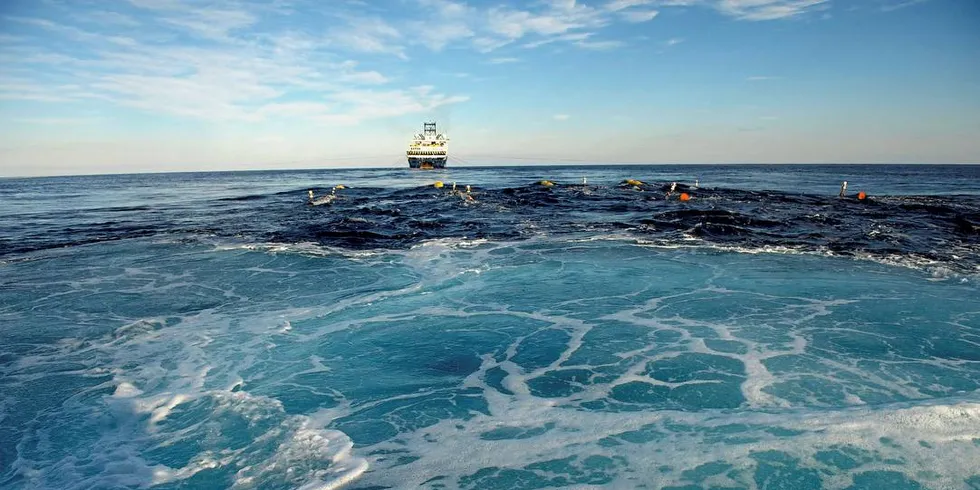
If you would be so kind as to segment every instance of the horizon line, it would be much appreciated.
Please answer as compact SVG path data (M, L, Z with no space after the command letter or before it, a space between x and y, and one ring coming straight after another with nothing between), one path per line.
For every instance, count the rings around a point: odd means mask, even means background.
M547 163L472 165L465 165L429 170L421 170L398 166L330 167L280 168L201 170L164 170L154 171L82 173L29 175L0 175L0 180L31 179L73 177L126 176L166 174L247 173L275 172L348 171L381 170L405 170L411 172L421 172L442 171L456 169L482 169L524 167L546 168L551 167L607 167L630 166L774 166L782 165L815 166L823 165L832 166L901 166L905 165L922 166L980 166L980 162L931 163L927 162L764 162L738 162L716 163L705 162L695 163L664 163L642 162L620 163Z

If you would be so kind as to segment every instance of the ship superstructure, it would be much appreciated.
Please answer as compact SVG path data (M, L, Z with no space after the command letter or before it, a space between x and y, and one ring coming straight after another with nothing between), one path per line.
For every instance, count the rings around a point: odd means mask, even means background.
M448 158L448 137L444 134L438 133L435 122L425 122L423 126L423 132L416 135L411 142L407 151L407 157L410 168L415 169L438 169L445 168Z

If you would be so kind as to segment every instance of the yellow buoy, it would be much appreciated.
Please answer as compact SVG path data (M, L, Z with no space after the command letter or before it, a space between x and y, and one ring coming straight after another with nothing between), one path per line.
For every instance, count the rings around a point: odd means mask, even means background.
M625 183L631 186L639 186L644 185L643 182L633 179L629 179L625 181Z
M554 186L554 183L548 180L542 180L541 182L540 180L540 185L547 187L551 187Z
M437 181L432 185L436 188L442 188L444 185L442 181Z
M342 184L337 184L339 185L335 186L335 189L345 189L346 187Z

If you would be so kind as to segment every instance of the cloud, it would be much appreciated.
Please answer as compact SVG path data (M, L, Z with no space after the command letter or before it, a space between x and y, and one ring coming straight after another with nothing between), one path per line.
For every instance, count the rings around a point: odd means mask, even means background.
M372 88L390 85L393 80L376 70L362 69L358 60L336 61L347 52L400 55L401 47L395 41L402 39L401 33L382 19L353 17L334 31L319 35L296 31L256 30L262 12L231 9L219 2L195 11L201 18L190 20L185 2L157 0L129 0L142 11L134 21L140 23L140 36L131 39L114 33L133 27L124 20L94 31L45 19L16 17L12 20L28 27L25 33L0 46L0 60L6 65L0 79L0 100L29 102L78 103L92 101L154 114L214 121L258 122L278 118L349 123L426 111L467 100L466 96L442 93L429 86ZM70 17L83 24L88 19Z
M489 53L512 42L512 40L503 39L505 40L488 37L475 37L472 42L475 49L482 53Z
M515 40L530 34L546 36L563 34L572 30L605 25L607 21L595 10L590 7L579 5L573 2L557 8L557 2L550 10L539 14L521 10L514 10L504 7L494 7L488 11L490 32L508 39Z
M82 21L104 25L112 25L130 27L136 27L142 25L131 16L111 11L93 11L75 17Z
M430 86L418 86L405 90L390 90L384 91L360 89L356 90L339 91L328 96L329 100L348 109L340 113L327 113L318 117L320 121L343 123L357 123L364 120L397 116L413 113L420 113L430 111L441 106L468 101L468 96L449 96L433 92L434 88Z
M682 38L672 38L667 40L664 44L668 46L673 46L681 43L685 40Z
M650 21L660 13L656 10L633 10L620 13L626 21L632 23L640 23Z
M392 54L403 59L408 59L404 47L401 43L402 34L396 28L379 17L351 17L346 19L347 25L331 30L327 37L327 41L333 46L344 48L361 53L381 53Z
M642 6L651 4L653 0L612 0L606 4L605 8L606 10L615 12L637 6Z
M126 0L132 5L140 8L158 10L180 10L186 7L186 4L180 0Z
M412 31L420 33L413 42L425 45L431 49L440 50L452 43L468 40L469 44L478 51L487 53L516 42L522 42L524 47L533 48L556 42L575 42L570 36L603 28L614 22L611 11L571 0L545 0L524 5L520 8L513 6L497 5L484 8L443 0L416 0L420 5L436 10L435 19L427 18L418 23L409 23ZM649 20L652 16L647 12L622 12L620 18L627 21ZM584 43L580 47L591 47L591 43Z
M0 100L48 102L66 102L104 98L99 94L88 90L77 84L40 84L31 79L22 79L3 77L0 81Z
M468 100L465 95L444 92L428 86L398 85L402 77L390 77L376 62L396 63L410 71L436 51L466 49L488 54L512 44L529 50L557 44L583 50L609 50L626 44L613 36L616 25L652 21L665 9L699 6L742 20L763 20L793 17L826 6L827 0L543 0L506 4L456 0L402 0L389 5L341 3L326 8L314 1L284 0L269 3L238 0L128 0L128 5L112 4L88 10L73 2L53 2L50 17L7 16L4 21L18 24L16 32L0 34L0 62L4 67L0 80L0 99L7 101L108 104L152 114L220 121L257 122L273 118L294 118L348 123L415 113ZM517 63L519 57L497 56L484 61L489 64ZM666 42L668 47L683 41L676 37Z
M231 39L230 35L232 31L240 30L248 27L255 23L257 19L254 15L246 11L230 9L191 9L176 16L161 19L165 22L179 27L192 34L206 39L227 41Z
M53 22L46 19L21 17L15 16L6 16L6 20L37 27L44 29L53 33L62 35L67 38L74 41L108 43L120 45L132 45L136 43L135 39L119 36L110 36L92 33L82 29L75 27Z
M569 120L571 116L567 114L557 114L553 116L553 119L557 121L564 121Z
M772 20L796 17L808 12L824 8L829 5L829 0L719 0L715 5L716 10L724 14L741 20L758 21Z
M402 33L405 43L422 45L433 51L439 51L454 45L468 45L479 52L488 53L514 43L520 43L523 47L532 49L554 43L562 42L586 49L606 49L624 45L619 41L585 42L575 35L593 35L618 22L635 23L647 22L656 18L664 8L702 6L741 20L761 21L790 18L827 7L830 0L614 0L585 3L573 0L551 0L484 7L479 4L446 0L413 0L426 15L423 19L408 19L398 24L407 26ZM385 52L376 46L372 51Z
M780 77L768 76L750 76L745 78L746 81L759 81L774 80L779 78Z
M888 12L897 10L919 4L923 3L930 0L904 0L906 1L890 2L885 2L882 6L881 4L880 10L884 12Z
M569 33L541 39L524 44L523 47L528 48L536 48L548 44L559 42L579 43L585 41L596 33L592 32L576 32L574 33Z
M582 48L592 50L602 50L613 49L625 45L624 42L615 40L597 41L588 41L585 40L581 41L577 41L572 44Z
M418 33L418 41L432 51L440 51L448 45L457 41L474 36L474 31L469 28L465 23L457 22L432 25L424 22L411 23Z

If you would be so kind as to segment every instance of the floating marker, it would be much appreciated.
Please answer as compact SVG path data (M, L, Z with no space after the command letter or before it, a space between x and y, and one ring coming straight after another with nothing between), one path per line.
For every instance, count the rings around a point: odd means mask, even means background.
M442 181L436 181L432 186L438 189L443 188L444 185Z
M548 180L543 180L539 182L539 184L545 187L550 187L554 186L554 183Z
M867 196L865 192L864 191L860 191L857 196L858 200L864 200Z
M692 198L691 197L689 194L685 193L681 193L679 197L679 200L682 201L688 201Z
M342 184L337 184L339 185L335 186L335 189L345 189L346 187Z

